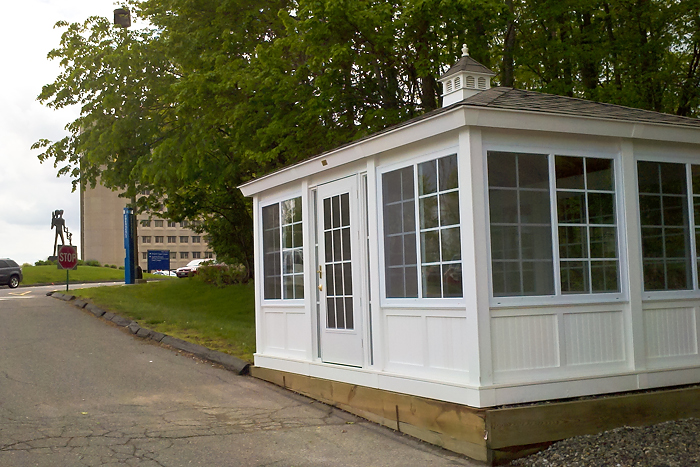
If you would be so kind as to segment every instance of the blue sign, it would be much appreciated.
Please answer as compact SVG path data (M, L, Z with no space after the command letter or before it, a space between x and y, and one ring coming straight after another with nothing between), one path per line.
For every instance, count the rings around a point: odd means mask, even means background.
M147 255L148 261L148 265L147 267L149 271L160 270L170 270L170 250L148 250Z

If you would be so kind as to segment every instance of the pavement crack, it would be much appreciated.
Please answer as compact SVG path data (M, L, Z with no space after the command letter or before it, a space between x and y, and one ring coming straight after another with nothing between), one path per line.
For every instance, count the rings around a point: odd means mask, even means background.
M35 386L35 384L17 379L10 376L6 371L2 371L1 374L8 380L22 384L33 386Z

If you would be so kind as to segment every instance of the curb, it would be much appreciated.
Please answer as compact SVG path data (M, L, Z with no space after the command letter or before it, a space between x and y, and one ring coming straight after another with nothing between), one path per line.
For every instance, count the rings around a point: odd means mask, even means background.
M93 304L88 303L71 295L64 294L59 292L50 292L45 295L68 302L77 307L89 311L97 317L110 321L121 327L125 327L135 336L141 338L148 338L156 342L168 345L179 350L190 353L202 359L207 360L220 365L229 370L241 375L245 375L249 374L250 364L234 356L217 351L212 350L206 347L179 339L162 333L150 330L142 327L136 322L107 311L101 309Z

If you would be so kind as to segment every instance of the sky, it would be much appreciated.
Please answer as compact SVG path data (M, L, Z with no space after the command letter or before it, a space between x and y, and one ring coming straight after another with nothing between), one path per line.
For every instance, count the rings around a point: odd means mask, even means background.
M56 177L57 169L49 162L40 163L37 157L40 151L31 149L32 144L42 138L54 141L66 135L65 125L78 117L79 109L74 108L57 111L45 107L36 100L43 86L52 82L60 71L59 64L46 58L48 52L58 46L63 29L52 28L57 21L81 22L91 16L113 17L113 9L120 7L112 0L24 0L3 3L3 25L0 29L0 43L4 44L0 56L3 64L0 76L0 258L10 257L20 264L46 259L53 252L54 232L51 228L51 213L57 209L63 209L67 229L73 234L73 245L79 245L80 232L79 193L73 192L70 177Z

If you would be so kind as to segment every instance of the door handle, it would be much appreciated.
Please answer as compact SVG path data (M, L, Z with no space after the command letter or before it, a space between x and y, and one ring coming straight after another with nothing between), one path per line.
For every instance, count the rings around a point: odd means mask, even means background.
M319 264L319 267L317 271L318 275L319 273L319 278L322 279L322 275L323 273L322 268Z

